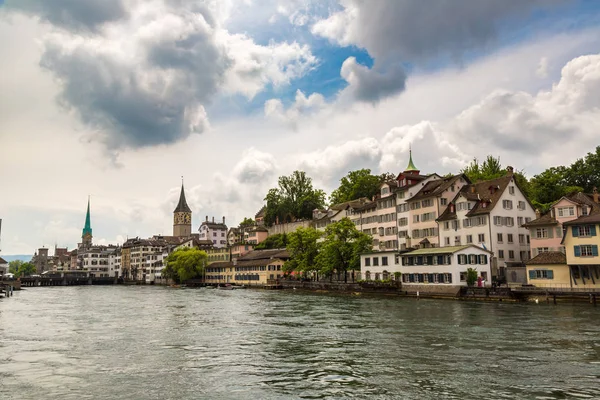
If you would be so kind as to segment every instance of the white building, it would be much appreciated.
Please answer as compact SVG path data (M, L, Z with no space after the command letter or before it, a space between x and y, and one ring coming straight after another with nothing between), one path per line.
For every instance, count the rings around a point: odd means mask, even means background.
M466 185L451 202L444 213L439 217L441 246L455 246L477 244L492 252L499 269L499 276L504 276L504 269L508 263L522 263L530 258L529 230L521 226L536 217L533 207L517 185L512 168L508 167L506 176L492 180Z
M154 252L145 256L144 267L145 272L144 279L146 283L151 284L155 283L157 281L161 281L162 277L162 271L165 265L165 261L169 254L169 247L165 247L160 250Z
M8 273L9 265L9 263L2 258L0 256L0 276L5 274Z
M408 290L412 287L425 291L437 291L433 289L428 289L427 286L451 286L455 287L467 285L467 269L474 268L486 287L491 285L491 252L474 245L456 246L418 249L401 255L402 286Z
M223 217L222 223L215 222L213 216L212 221L208 221L208 216L206 216L206 220L202 223L199 229L199 240L208 240L212 241L214 247L222 248L227 246L227 232L228 230L225 224L225 217Z
M391 250L386 251L377 251L370 253L361 254L361 278L367 281L376 281L396 279L396 274L401 272L400 260L397 251Z
M109 246L96 245L86 248L80 248L78 252L78 259L79 267L92 275L96 277L116 277L120 276L121 272L120 258L121 250L119 246Z

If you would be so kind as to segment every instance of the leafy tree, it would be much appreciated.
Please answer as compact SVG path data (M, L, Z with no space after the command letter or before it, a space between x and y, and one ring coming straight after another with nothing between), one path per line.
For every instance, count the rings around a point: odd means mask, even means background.
M243 221L238 225L241 227L250 227L255 225L255 221L251 218L249 218L245 217Z
M258 250L267 249L277 249L286 248L288 241L288 235L284 234L276 234L268 236L265 240L254 247L254 248Z
M489 155L481 165L475 157L471 163L460 171L464 174L473 182L476 182L489 180L501 177L506 173L503 169L500 163L500 158Z
M330 200L330 204L337 204L363 197L371 198L379 193L379 187L384 180L389 180L391 174L372 175L370 169L359 169L361 170L351 171L344 177L340 181L340 186L331 193Z
M9 262L9 272L14 274L16 277L27 276L35 274L37 271L36 267L33 263L29 262L24 262L20 260L17 260Z
M312 179L306 175L304 171L295 171L289 176L285 176L279 177L278 184L278 188L274 188L270 189L265 198L266 203L265 218L265 223L268 227L272 225L278 220L281 222L286 222L298 219L308 219L312 218L312 211L317 208L322 208L325 203L325 191L313 188Z
M306 228L300 227L294 232L288 234L288 240L287 249L290 254L290 259L284 265L284 271L289 272L293 271L302 272L309 272L318 270L315 261L318 254L319 248L317 241L322 235L322 233L311 227Z
M321 249L316 258L316 262L319 269L322 273L331 275L335 271L339 272L344 271L345 281L347 281L347 270L360 270L360 253L372 251L372 238L368 235L358 230L350 219L345 218L335 223L328 225L325 231L325 239L321 245Z
M174 282L179 283L200 276L204 270L207 262L207 252L193 248L182 248L175 251L168 256L165 267L162 272L164 276L173 280Z
M467 271L466 281L468 286L473 286L477 280L477 270L473 268L468 268Z
M591 193L594 187L600 186L600 146L597 146L594 153L588 153L585 158L576 160L566 171L565 176L565 182L567 186L581 187L586 192Z
M24 263L22 260L15 260L9 262L9 272L15 275L17 275L20 268Z

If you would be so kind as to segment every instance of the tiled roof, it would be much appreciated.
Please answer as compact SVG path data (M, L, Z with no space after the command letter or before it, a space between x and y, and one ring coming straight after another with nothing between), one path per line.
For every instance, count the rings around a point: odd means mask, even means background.
M476 202L474 206L466 215L468 217L490 213L499 202L502 195L513 178L514 174L509 174L495 179L476 183L463 186L458 194L454 198L451 203L455 204L458 197L462 196L467 200ZM449 206L448 206L437 220L444 221L456 219L456 209L452 213ZM514 183L518 186L515 179Z
M275 261L284 261L284 260L278 257L271 258L267 259L246 260L240 260L241 256L237 261L235 265L241 267L246 267L265 266L274 262Z
M462 178L468 183L470 182L464 174L460 174L449 177L434 180L427 183L419 190L416 195L406 201L417 200L440 195L446 190L456 183L456 181Z
M526 262L526 265L536 265L559 264L566 264L566 255L561 252L551 251L553 252L544 252L540 253L535 257Z
M219 223L215 222L203 221L205 222L202 222L201 226L206 226L212 229L223 229L227 230L227 226L223 223Z
M337 204L331 206L330 209L335 210L344 210L348 208L348 207L356 209L360 208L366 204L371 203L371 200L365 197L363 197L358 199L352 200Z
M540 217L522 225L522 226L527 228L532 227L538 226L557 225L558 221L554 218L552 216L550 212L548 212Z
M593 214L585 216L580 217L576 219L563 223L563 225L572 225L589 224L593 224L600 223L600 212L598 212Z
M183 184L182 184L179 201L177 206L174 212L183 212L190 213L192 212L188 205L186 201Z
M238 258L238 261L244 261L261 259L280 258L286 258L284 259L290 258L289 252L285 249L269 249L267 250L255 250L248 253Z
M0 256L0 264L8 264L8 262L2 258Z
M207 265L207 268L216 267L232 267L234 264L232 262L228 261L220 261L218 262L214 262Z
M266 206L264 206L255 214L255 218L257 218L264 217L265 215L266 210Z

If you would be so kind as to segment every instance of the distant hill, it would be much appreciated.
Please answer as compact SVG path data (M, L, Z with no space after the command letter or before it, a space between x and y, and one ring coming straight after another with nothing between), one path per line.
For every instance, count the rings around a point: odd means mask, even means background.
M2 258L8 262L10 262L16 260L21 260L25 262L27 262L31 261L32 255L5 255L0 253L0 258Z

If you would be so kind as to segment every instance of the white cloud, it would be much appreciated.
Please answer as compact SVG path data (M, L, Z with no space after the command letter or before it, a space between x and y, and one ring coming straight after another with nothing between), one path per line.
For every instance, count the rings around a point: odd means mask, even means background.
M294 102L286 109L280 99L271 99L265 102L264 109L265 116L269 118L273 118L290 124L295 129L300 119L306 117L311 114L317 113L325 108L327 104L323 96L318 93L312 93L307 97L301 90L297 90Z
M542 57L536 70L536 75L540 78L547 78L548 76L548 61L547 57Z

